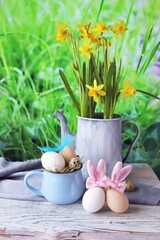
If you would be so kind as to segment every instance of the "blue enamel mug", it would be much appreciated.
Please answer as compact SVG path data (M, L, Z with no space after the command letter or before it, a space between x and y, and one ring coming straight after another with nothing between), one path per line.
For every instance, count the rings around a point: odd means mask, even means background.
M45 197L49 202L56 204L70 204L75 202L81 198L84 193L85 189L85 183L82 174L81 169L80 169L73 172L67 173L58 173L50 172L46 170L35 170L27 173L24 178L24 183L29 190L30 190L37 195ZM38 176L42 177L41 185L40 189L34 187L29 183L29 179L34 176Z

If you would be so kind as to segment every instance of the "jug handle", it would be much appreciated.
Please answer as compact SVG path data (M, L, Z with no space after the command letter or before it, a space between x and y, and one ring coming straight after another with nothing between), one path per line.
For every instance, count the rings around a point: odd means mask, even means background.
M135 121L131 120L124 120L126 121L122 121L122 125L124 125L130 123L134 125L135 125L136 129L136 135L132 142L131 143L127 153L124 159L123 158L123 163L125 163L128 159L131 152L131 150L132 150L140 135L140 130L139 126Z

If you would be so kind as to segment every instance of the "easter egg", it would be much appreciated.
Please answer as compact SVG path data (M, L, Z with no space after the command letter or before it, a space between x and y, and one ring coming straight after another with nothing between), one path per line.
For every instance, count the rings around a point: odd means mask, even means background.
M95 188L91 188L87 190L83 196L82 201L83 208L88 212L90 213L94 213L99 211L103 206L105 202L105 193L103 189L99 187L93 187Z
M65 161L63 157L59 154L55 152L46 152L42 155L41 159L42 167L43 165L44 169L49 170L47 171L57 172L62 170L65 166Z
M67 162L69 162L71 159L76 157L76 155L75 151L72 147L68 146L65 146L61 151L60 153L66 161Z
M106 192L106 199L108 207L114 212L117 213L122 213L126 212L129 206L129 202L127 196L123 193L119 192L114 189L108 189Z

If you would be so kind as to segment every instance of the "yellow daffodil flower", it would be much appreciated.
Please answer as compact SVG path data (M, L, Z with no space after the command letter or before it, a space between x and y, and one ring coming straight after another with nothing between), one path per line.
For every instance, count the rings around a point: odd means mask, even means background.
M90 31L91 32L87 32L87 31L88 30L84 29L82 36L83 37L87 39L91 39L92 42L92 38L93 39L97 38L97 35Z
M81 37L89 38L88 37L90 25L92 23L87 23L85 24L77 24L76 26L79 30Z
M88 23L80 24L76 24L76 26L79 30L79 31L83 36L84 30L89 31L89 30L91 23L90 22Z
M120 91L122 95L121 96L122 99L126 97L130 98L132 96L136 94L136 89L134 89L132 85L133 85L133 81L128 82L126 81L123 82L123 87Z
M66 24L63 24L57 23L56 28L57 26L57 32L56 39L58 42L62 42L66 40L69 40L69 31L70 31Z
M89 40L93 43L97 43L98 46L102 45L101 44L101 39L99 39L99 38L95 36L96 37L94 37Z
M89 41L84 41L84 45L80 48L79 49L81 52L81 56L85 56L89 59L90 59L91 53L95 52L94 51L94 49L92 49L93 45L92 43L89 43Z
M94 86L92 87L88 85L85 86L89 89L89 91L88 96L93 97L93 100L97 103L99 99L99 96L105 96L106 94L106 92L101 90L104 86L104 84L101 84L97 86L97 82L94 78Z
M106 23L102 22L96 24L96 28L93 29L96 33L101 34L101 33L105 33L108 29L106 26Z
M124 32L129 29L124 26L124 22L123 19L120 23L116 21L115 22L115 27L114 25L111 29L115 34L116 38L117 37L120 35L124 36Z
M89 39L92 41L90 42L95 42L99 41L97 39L97 34L94 33L92 28L90 27L91 25L90 21L89 23L85 24L78 24L75 26L79 29L80 35L82 38Z

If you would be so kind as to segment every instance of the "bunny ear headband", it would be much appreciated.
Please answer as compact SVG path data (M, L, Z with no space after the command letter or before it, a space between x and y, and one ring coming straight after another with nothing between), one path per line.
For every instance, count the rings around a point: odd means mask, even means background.
M125 186L126 182L124 181L123 180L128 176L132 169L132 165L128 165L124 167L122 167L122 162L117 162L114 167L111 176L111 178L105 175L106 171L106 165L104 160L102 158L98 163L97 167L95 167L91 160L88 160L87 164L87 168L89 176L86 181L86 188L101 187L108 189L111 188L123 193L125 189Z

